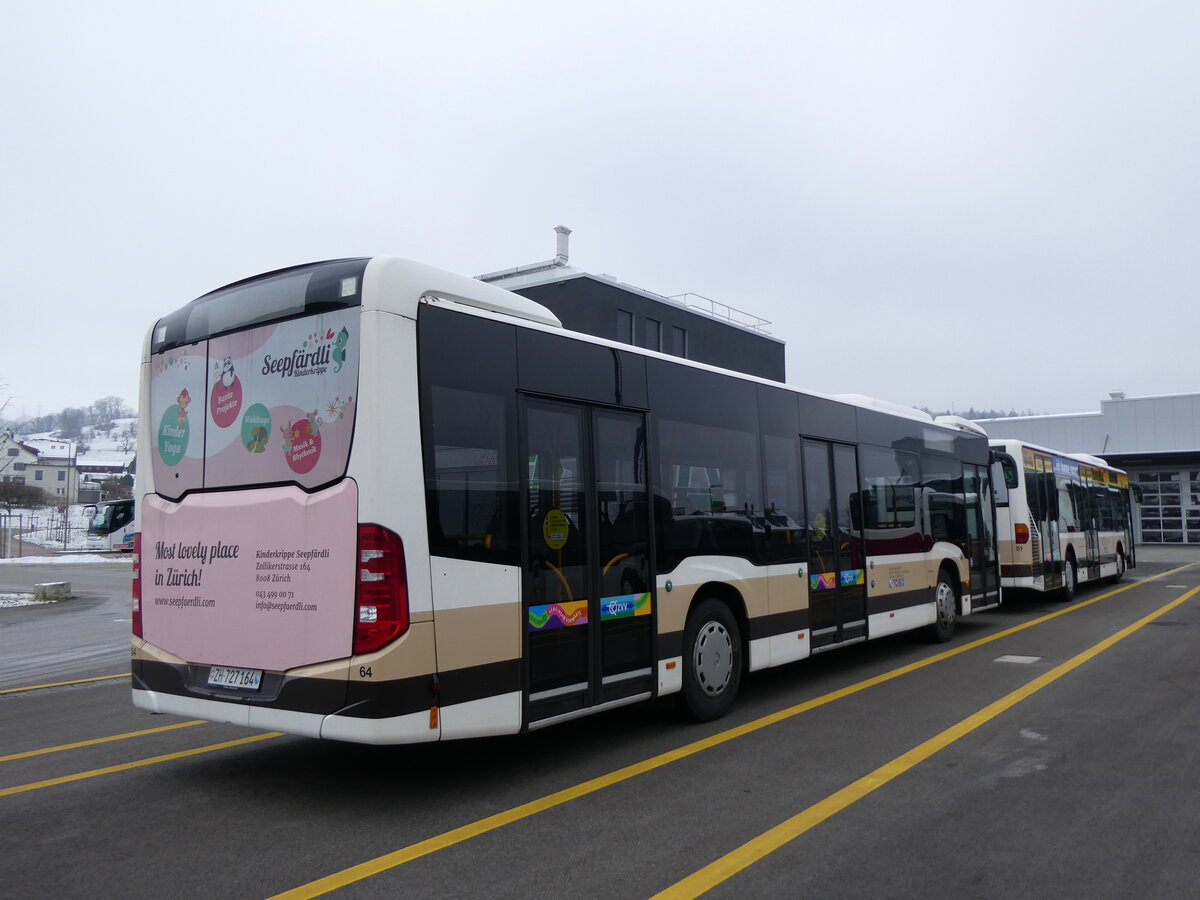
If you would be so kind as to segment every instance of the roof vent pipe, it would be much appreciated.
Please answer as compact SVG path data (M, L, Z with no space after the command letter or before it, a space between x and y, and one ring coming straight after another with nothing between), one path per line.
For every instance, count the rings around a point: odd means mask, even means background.
M554 261L554 266L566 266L568 262L568 254L569 236L571 233L571 229L561 225L554 228L557 235L556 254Z

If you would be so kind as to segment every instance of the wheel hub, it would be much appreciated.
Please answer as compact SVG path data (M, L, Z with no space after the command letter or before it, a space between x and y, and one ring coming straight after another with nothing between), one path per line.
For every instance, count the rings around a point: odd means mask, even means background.
M700 629L695 645L693 661L697 680L702 690L709 696L715 696L721 693L728 684L732 674L733 649L729 633L720 623L710 621Z

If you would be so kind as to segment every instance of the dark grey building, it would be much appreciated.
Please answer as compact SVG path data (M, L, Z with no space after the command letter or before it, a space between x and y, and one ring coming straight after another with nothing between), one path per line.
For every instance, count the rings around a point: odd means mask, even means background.
M550 309L569 329L780 382L785 380L785 343L764 330L771 323L712 300L692 294L669 298L621 283L607 276L589 274L568 265L568 229L559 225L556 257L550 260L483 275L479 279L527 297Z

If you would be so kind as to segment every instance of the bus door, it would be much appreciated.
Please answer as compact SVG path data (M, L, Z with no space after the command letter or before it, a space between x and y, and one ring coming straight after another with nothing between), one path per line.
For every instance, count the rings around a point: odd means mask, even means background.
M967 506L968 549L971 605L972 610L993 606L999 603L999 572L997 564L995 513L989 467L963 464L964 490Z
M1103 512L1098 505L1097 483L1094 477L1088 474L1082 474L1080 480L1070 484L1074 491L1074 497L1080 501L1075 511L1079 526L1085 530L1086 555L1088 570L1088 579L1093 580L1099 577L1099 568L1101 555L1100 536L1099 532L1102 527ZM1104 488L1100 487L1099 495L1103 496ZM1106 501L1108 497L1103 497L1102 503Z
M527 533L524 574L528 721L544 720L613 701L650 695L654 687L652 662L653 606L650 535L651 531L645 419L643 414L529 399L524 408L527 439L525 477Z
M1059 556L1058 521L1055 509L1057 497L1054 485L1053 469L1049 458L1032 453L1026 448L1024 463L1026 493L1031 521L1032 571L1034 578L1043 577L1043 590L1050 590L1061 586L1061 576L1057 563Z
M861 516L852 514L852 504L859 502L857 465L854 447L806 438L803 444L807 529L809 536L809 596L812 650L866 638L865 578L861 535L854 530L853 521L861 521Z

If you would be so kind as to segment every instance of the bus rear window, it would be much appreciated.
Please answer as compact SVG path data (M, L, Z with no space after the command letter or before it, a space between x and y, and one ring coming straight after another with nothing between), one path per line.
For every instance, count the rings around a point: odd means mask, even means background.
M152 352L156 353L255 325L337 310L361 305L362 278L368 259L362 258L328 262L293 268L236 283L205 295L157 322L152 337Z

